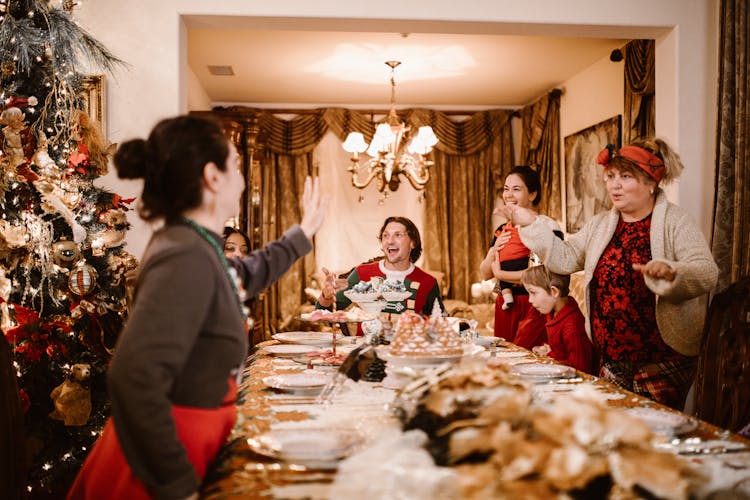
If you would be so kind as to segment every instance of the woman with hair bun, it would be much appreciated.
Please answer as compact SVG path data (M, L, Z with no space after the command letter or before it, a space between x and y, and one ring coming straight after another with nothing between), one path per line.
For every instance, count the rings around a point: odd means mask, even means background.
M717 282L718 270L703 235L686 211L669 201L660 186L677 178L684 168L677 153L661 139L649 139L618 148L609 145L598 155L597 162L603 169L606 188L613 205L611 210L596 215L566 241L561 241L530 211L518 206L507 206L506 215L518 226L522 242L539 255L551 271L562 275L584 270L585 298L588 313L587 332L599 350L600 369L599 375L627 389L677 409L682 409L689 388L695 376L705 314L705 299Z
M196 498L207 468L230 433L235 421L237 387L247 350L244 302L245 294L254 295L280 278L295 262L311 250L311 239L321 225L329 199L320 192L318 179L306 179L302 202L304 216L300 224L292 226L280 239L242 259L227 259L223 253L221 233L225 220L236 214L244 184L237 151L214 121L188 116L179 116L158 122L146 140L136 139L123 143L113 158L120 178L145 179L138 212L145 221L164 221L164 225L153 234L142 259L129 319L119 338L107 378L113 413L69 493L68 498L177 499Z

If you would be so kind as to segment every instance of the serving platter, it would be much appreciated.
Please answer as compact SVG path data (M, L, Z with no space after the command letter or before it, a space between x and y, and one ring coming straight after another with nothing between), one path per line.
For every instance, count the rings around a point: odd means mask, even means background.
M332 344L333 334L330 332L298 331L292 331L290 332L282 332L272 335L273 339L286 344L300 344L310 346L324 346ZM344 336L337 334L337 342L341 342Z
M251 449L257 453L268 457L310 467L327 468L336 468L336 462L348 456L358 449L363 444L363 436L356 431L351 429L311 428L302 429L282 429L272 430L248 439L247 442Z
M406 300L413 294L409 291L388 291L386 292L381 292L382 297L389 302L400 302Z
M395 366L422 366L439 365L446 362L454 363L459 361L466 356L471 356L485 351L481 346L473 345L463 345L463 354L434 356L396 356L391 354L389 346L380 345L376 347L376 352L379 357L385 361L391 363Z
M536 382L546 382L559 379L570 378L576 376L576 370L569 366L557 364L539 363L530 363L526 364L514 365L511 371L516 375L524 379Z

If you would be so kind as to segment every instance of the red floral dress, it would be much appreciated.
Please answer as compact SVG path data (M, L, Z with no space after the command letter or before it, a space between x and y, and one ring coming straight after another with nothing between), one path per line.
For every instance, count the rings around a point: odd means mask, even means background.
M632 269L632 263L648 263L652 258L650 244L651 215L639 221L626 222L621 219L611 240L599 260L590 283L591 322L592 334L601 357L601 375L630 390L647 396L671 406L680 406L693 375L694 359L677 353L665 343L660 333L656 320L656 297L647 287L641 273Z

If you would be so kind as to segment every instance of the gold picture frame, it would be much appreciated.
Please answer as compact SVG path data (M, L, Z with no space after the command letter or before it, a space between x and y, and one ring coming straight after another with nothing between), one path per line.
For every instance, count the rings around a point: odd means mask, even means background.
M613 144L619 148L621 144L622 115L617 115L570 135L564 137L566 197L566 231L570 234L578 232L584 224L596 214L611 207L611 203L604 184L602 168L596 164L596 158L599 152L608 144Z
M80 94L84 110L88 114L92 121L98 125L104 137L107 137L106 128L106 84L104 75L99 74L97 75L90 75L83 77Z

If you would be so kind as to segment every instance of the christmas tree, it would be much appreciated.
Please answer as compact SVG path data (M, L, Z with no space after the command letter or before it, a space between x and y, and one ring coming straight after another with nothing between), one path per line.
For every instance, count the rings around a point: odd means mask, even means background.
M23 412L30 496L41 497L58 494L68 488L109 415L105 376L114 345L125 316L127 299L124 273L135 265L135 259L122 248L128 225L126 215L130 201L96 186L93 181L107 172L111 148L88 113L81 91L86 78L76 70L84 64L108 71L121 62L72 20L73 1L0 0L0 298L1 327L12 352Z

